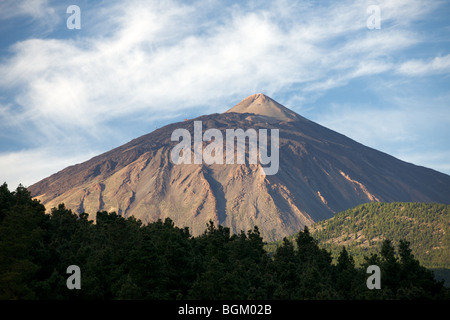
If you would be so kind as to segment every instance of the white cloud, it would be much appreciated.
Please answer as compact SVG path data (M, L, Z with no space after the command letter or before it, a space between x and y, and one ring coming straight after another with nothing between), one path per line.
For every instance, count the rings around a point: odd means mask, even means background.
M373 59L366 63L358 62L371 57L379 58L411 44L414 37L401 31L375 35L366 32L357 39L352 37L329 48L329 43L335 37L340 37L365 28L364 5L343 4L314 11L308 8L301 12L291 12L291 23L285 27L277 16L280 6L249 12L234 9L226 22L215 24L197 11L197 7L168 2L143 3L139 2L118 3L99 13L98 20L113 30L112 35L72 40L30 40L19 43L13 48L15 56L0 67L1 73L5 75L0 82L5 87L19 86L23 89L16 101L33 115L65 126L89 129L109 119L129 114L148 108L158 110L162 107L176 110L210 103L219 98L265 88L275 91L292 83L307 83L315 90L341 85L352 77L381 72L387 68L382 61L376 65ZM340 72L337 76L330 78L330 71ZM290 13L282 11L283 18ZM354 68L356 60L360 69Z
M93 157L96 152L90 152L78 153L78 155L68 155L62 150L57 148L43 147L42 148L6 153L0 153L0 168L7 168L7 170L2 169L0 177L1 183L6 182L10 190L15 189L20 183L26 187L46 177L59 171L68 166L85 161Z
M450 74L450 54L442 57L436 57L433 59L428 61L420 60L413 60L407 61L403 63L398 67L397 71L398 73L410 76L416 76L445 73Z

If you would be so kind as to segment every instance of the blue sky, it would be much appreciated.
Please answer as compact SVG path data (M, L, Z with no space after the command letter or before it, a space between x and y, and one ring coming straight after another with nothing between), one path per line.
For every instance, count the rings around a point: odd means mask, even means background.
M223 112L247 96L261 92L307 118L341 133L359 142L407 161L450 174L450 2L409 0L383 1L130 1L95 1L7 0L0 2L0 180L6 181L11 189L20 183L27 186L68 166L82 162L169 123L206 114ZM66 22L70 15L65 11L69 5L79 5L82 29L68 29ZM373 4L380 11L380 29L369 29L367 23L373 13L367 10Z

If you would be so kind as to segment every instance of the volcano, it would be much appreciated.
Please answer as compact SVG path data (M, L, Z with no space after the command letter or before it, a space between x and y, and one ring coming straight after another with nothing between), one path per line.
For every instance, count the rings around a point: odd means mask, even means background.
M263 94L259 93L248 97L224 113L207 115L165 126L82 163L68 167L31 186L27 189L49 209L62 203L77 213L85 212L95 216L96 211L113 211L125 217L133 216L145 223L170 217L178 227L188 227L192 235L203 233L209 221L228 227L235 233L258 227L265 241L278 240L318 221L330 218L336 213L367 202L425 202L450 203L450 176L430 169L405 162L382 152L372 149L303 117ZM228 129L279 130L279 165L276 174L269 175L261 174L262 163L207 163L174 164L171 158L171 150L179 143L170 139L175 129L185 129L193 135L196 122L201 122L203 132L209 129L218 129L225 136ZM208 142L202 141L203 146L208 146Z

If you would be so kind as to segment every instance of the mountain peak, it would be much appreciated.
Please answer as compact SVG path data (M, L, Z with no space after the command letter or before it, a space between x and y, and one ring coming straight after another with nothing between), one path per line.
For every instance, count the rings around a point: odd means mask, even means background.
M233 107L225 112L226 113L234 112L237 113L250 113L263 116L274 118L278 120L285 121L292 121L299 120L300 116L294 112L267 96L262 93L258 93L250 96L244 99Z

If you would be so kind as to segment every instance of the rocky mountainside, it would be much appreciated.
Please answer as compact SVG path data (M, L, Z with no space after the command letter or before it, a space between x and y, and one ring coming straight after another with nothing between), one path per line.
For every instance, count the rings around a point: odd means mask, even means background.
M192 234L196 235L204 231L208 220L230 227L233 232L246 231L257 225L266 241L276 240L296 232L301 228L314 222L332 217L336 213L366 202L386 202L401 201L450 203L450 176L430 169L410 164L356 142L343 135L328 129L299 115L263 94L256 94L245 99L225 113L207 115L166 126L80 164L69 167L29 187L30 192L49 209L62 203L76 212L88 212L92 219L97 211L114 211L124 216L132 215L144 222L170 217L176 225L189 227ZM277 173L272 175L261 174L262 163L225 164L174 164L171 158L171 150L180 142L171 140L172 133L177 129L187 129L194 137L195 121L201 121L203 131L213 128L220 130L225 138L227 129L267 129L269 138L274 129L279 129L279 167Z

